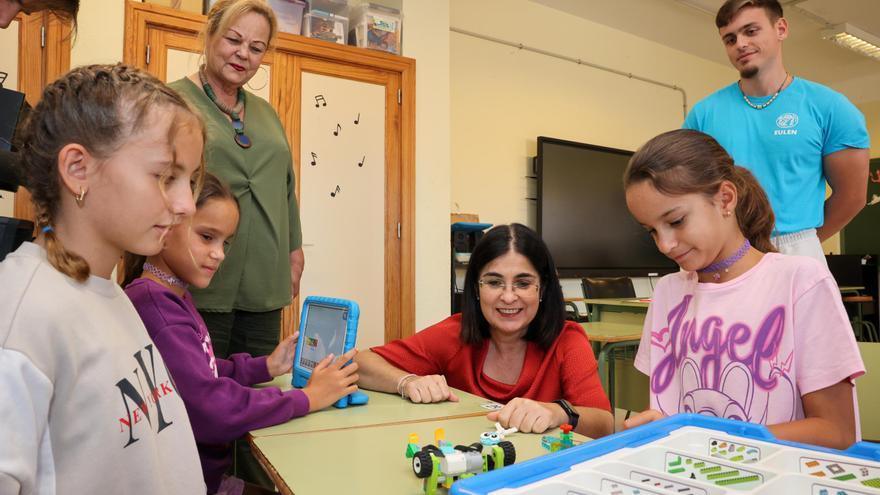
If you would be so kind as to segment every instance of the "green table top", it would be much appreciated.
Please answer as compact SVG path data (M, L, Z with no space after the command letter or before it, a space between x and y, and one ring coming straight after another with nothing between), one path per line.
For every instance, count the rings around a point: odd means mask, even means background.
M490 411L480 406L493 401L472 394L456 390L456 395L460 398L460 402L447 402L428 404L413 404L393 394L363 390L369 397L369 404L339 409L332 406L324 410L294 419L286 423L252 431L250 436L259 437L329 430L357 428L395 423L407 423L447 418L475 416L482 417ZM291 374L285 374L256 387L276 386L284 390L290 389Z
M641 339L643 325L635 323L615 323L601 321L597 322L586 322L580 323L592 342L606 343L628 341L637 341Z
M252 439L254 452L269 469L282 493L301 495L337 493L423 494L422 481L413 474L411 460L404 457L409 435L415 432L419 437L419 445L435 444L434 433L437 428L445 429L445 438L455 445L478 442L480 433L494 430L494 424L481 417L470 417L404 424L396 424L366 428L303 433L295 435L265 436ZM516 463L549 453L540 446L542 435L517 433L506 437L516 446ZM575 434L576 443L590 440L585 437ZM558 435L558 429L545 433ZM407 409L418 405L408 404Z
M604 306L613 306L637 308L647 309L650 303L650 299L640 298L599 298L595 299L585 298L575 299L577 300L589 304Z

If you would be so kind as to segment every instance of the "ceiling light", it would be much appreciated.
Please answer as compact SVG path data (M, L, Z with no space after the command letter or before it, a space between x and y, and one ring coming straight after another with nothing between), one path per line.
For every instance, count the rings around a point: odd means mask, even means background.
M823 38L830 40L837 44L855 51L861 54L880 61L880 38L874 35L847 23L836 25L829 29L823 30L822 34Z

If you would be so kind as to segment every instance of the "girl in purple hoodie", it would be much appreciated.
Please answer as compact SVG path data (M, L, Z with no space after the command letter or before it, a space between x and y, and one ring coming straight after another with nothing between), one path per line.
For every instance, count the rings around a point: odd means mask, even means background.
M237 200L227 186L208 173L197 197L195 215L172 229L160 254L146 258L127 256L126 291L166 363L178 392L184 401L196 440L208 493L244 493L246 483L223 474L232 464L232 442L251 430L278 424L329 406L340 398L357 390L357 364L349 363L356 353L353 349L336 360L332 354L318 363L306 388L283 391L273 387L256 389L249 387L290 371L294 355L296 334L284 339L269 356L253 357L245 353L232 355L227 359L215 358L206 325L193 304L188 286L207 287L224 258L227 247L238 226L239 213ZM249 493L257 486L248 486Z

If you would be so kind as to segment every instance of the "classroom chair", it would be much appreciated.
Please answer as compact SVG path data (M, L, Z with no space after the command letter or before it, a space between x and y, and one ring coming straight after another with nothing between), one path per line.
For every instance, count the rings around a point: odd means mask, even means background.
M857 340L869 342L880 342L880 334L874 323L864 318L862 305L866 303L873 305L873 297L869 295L847 295L841 297L845 306L851 304L855 306L851 319L851 323Z
M582 285L585 298L597 299L604 298L635 298L635 291L632 280L628 277L587 277L582 279Z
M582 279L582 287L585 299L617 299L636 298L633 282L629 277L586 277ZM593 305L587 305L587 315L590 321L595 321Z

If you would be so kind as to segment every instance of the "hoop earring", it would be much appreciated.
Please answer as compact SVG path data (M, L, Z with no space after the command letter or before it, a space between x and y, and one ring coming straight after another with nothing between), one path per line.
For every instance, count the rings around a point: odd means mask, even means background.
M78 207L82 207L84 202L84 198L87 192L88 191L80 186L80 190L78 195L74 195L76 203Z
M265 88L269 83L269 71L263 65L259 65L259 69L264 71L266 75L264 84L258 88L253 87L250 83L253 78L246 83L247 86L253 91L259 91Z

